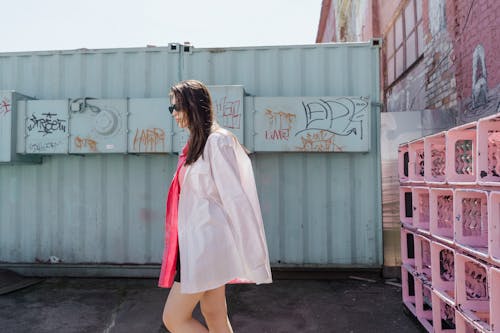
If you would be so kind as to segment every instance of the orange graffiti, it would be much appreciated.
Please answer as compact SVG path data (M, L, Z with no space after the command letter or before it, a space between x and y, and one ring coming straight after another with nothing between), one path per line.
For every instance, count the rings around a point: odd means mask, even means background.
M97 142L94 140L90 138L81 138L80 136L76 136L74 140L75 145L78 149L82 149L88 147L89 150L93 152L96 152L97 150Z
M337 146L334 142L335 135L323 130L319 130L321 131L312 134L307 132L307 135L301 137L302 145L301 147L296 147L298 151L306 151L323 152L338 151L342 151L341 147Z
M266 109L265 114L269 121L268 126L268 130L265 131L265 140L288 140L291 128L296 117L296 115L291 113L281 112L283 111L275 112L270 109Z
M133 143L133 147L134 151L145 152L157 152L160 144L162 145L160 151L165 151L165 133L163 129L159 128L155 128L141 129L137 128L136 131Z

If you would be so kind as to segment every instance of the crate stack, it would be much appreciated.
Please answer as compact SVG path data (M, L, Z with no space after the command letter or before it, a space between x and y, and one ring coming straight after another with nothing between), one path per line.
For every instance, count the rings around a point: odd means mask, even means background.
M474 122L400 145L398 151L399 161L400 195L402 282L403 303L429 332L500 332L500 113Z

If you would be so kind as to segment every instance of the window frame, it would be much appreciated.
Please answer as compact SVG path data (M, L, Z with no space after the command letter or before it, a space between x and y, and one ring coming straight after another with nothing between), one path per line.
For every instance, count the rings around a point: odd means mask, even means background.
M419 45L423 38L420 34L423 34L423 21L422 8L418 8L418 5L422 6L422 1L416 0L408 0L400 10L384 36L387 41L385 44L385 63L387 67L385 78L387 88L392 85L402 77L412 65L419 61L423 54L424 45ZM406 17L408 11L413 13L413 25L407 29L406 22L411 19ZM396 35L400 33L397 30L399 24L400 26L402 38L400 45L396 45ZM412 48L407 46L410 41L412 39L414 55L409 57L409 51ZM408 10L408 6L413 6L413 9ZM392 50L387 49L391 44ZM402 51L402 56L398 53ZM409 59L413 59L410 63ZM390 42L388 38L392 39Z

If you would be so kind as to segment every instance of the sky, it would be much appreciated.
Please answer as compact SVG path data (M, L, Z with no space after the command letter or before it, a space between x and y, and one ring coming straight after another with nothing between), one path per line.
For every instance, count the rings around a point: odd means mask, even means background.
M0 0L3 8L0 23L1 39L0 52L63 50L85 48L89 49L143 47L148 45L166 46L171 42L190 42L195 48L212 47L311 44L315 42L322 0L176 0L12 0Z

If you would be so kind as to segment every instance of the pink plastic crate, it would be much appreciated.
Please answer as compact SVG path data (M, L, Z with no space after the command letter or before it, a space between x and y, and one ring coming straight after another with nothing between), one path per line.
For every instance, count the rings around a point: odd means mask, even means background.
M422 138L411 142L408 144L409 156L409 165L408 169L409 173L409 182L424 182L425 180L424 175L425 177L424 158L424 139Z
M424 138L424 180L428 183L444 184L446 180L445 176L446 166L446 132L440 132L440 133L430 136Z
M405 143L398 146L398 168L399 178L400 182L408 182L409 178L409 158L408 143Z
M429 232L429 217L430 213L429 206L429 188L425 187L413 187L412 192L413 218L413 226L424 232Z
M489 210L488 215L488 223L489 245L489 250L490 256L493 262L499 266L500 266L500 191L492 191L489 196L489 200L488 207Z
M425 284L417 278L415 281L415 299L416 315L418 320L424 327L428 332L433 332L433 323L432 321L433 317L432 310L433 312L432 293L431 287Z
M432 280L431 259L431 248L430 244L431 244L430 240L426 237L422 235L415 235L415 267L417 275L425 282L429 282Z
M478 154L478 159L477 163L478 167L477 178L478 183L482 185L500 185L500 113L493 116L481 119L478 122L477 144Z
M439 294L442 298L447 300L450 304L455 305L455 266L454 262L455 258L455 252L452 248L433 241L431 244L431 259L432 281L432 286L435 292Z
M408 309L412 313L416 316L415 297L415 278L411 271L405 267L403 265L401 268L402 292L403 302Z
M433 324L434 332L439 333L450 333L455 332L456 327L455 314L455 310L454 305L448 302L448 300L443 298L437 293L433 289L432 300Z
M491 322L491 326L494 332L500 332L500 268L490 267L490 304Z
M400 186L400 219L403 224L410 227L413 227L413 213L412 192L412 188L408 186Z
M456 333L483 333L492 332L489 330L489 326L482 326L482 323L484 323L484 318L476 322L468 318L460 311L456 309L455 313L456 327Z
M430 232L432 236L442 241L451 245L453 244L454 233L453 200L453 189L431 188L429 192L430 227Z
M476 122L467 124L449 130L446 134L446 181L451 184L472 184L476 182Z
M402 264L412 266L410 267L415 268L415 255L414 250L415 252L414 241L415 233L402 227L401 232L401 256Z
M484 327L489 329L490 325L490 305L489 292L488 267L477 260L467 256L457 253L455 256L455 265L456 273L455 277L456 285L456 300L457 308L468 318Z
M488 231L487 192L478 190L458 189L454 193L454 212L455 220L454 224L455 236L455 244L459 247L475 256L481 257L485 259L489 259L488 248Z

